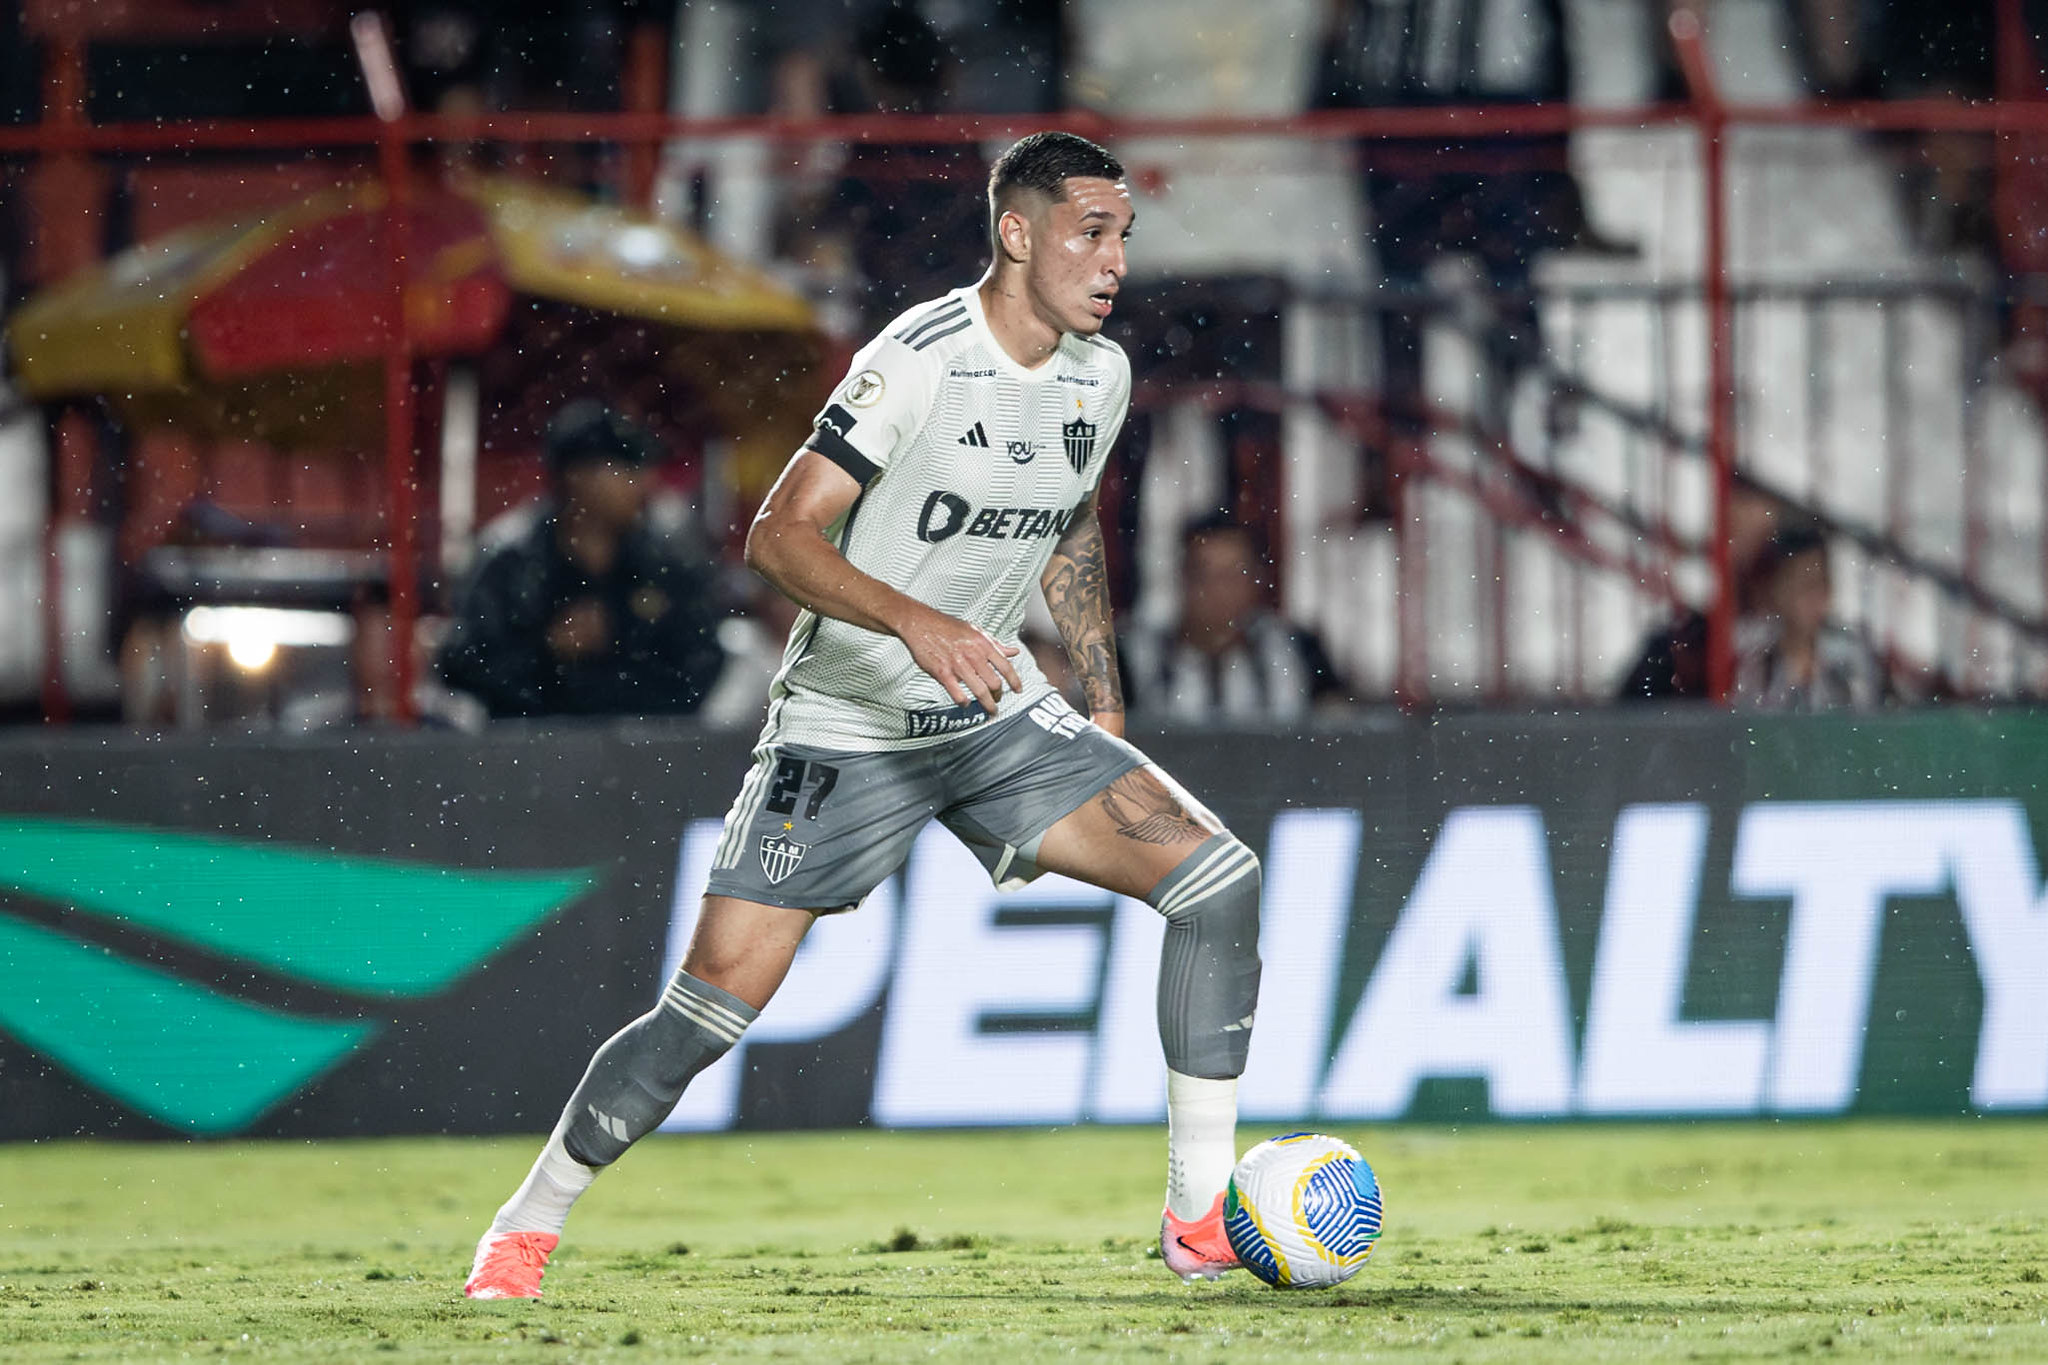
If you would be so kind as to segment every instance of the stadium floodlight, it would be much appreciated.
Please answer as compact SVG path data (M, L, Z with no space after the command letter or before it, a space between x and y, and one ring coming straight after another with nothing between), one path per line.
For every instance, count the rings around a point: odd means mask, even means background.
M373 10L355 15L350 24L350 32L376 117L385 122L395 122L405 115L408 105L386 25L381 15Z
M238 605L193 607L187 614L181 628L188 643L226 646L229 659L246 672L259 672L270 666L281 647L344 646L352 641L355 623L348 615L339 612Z

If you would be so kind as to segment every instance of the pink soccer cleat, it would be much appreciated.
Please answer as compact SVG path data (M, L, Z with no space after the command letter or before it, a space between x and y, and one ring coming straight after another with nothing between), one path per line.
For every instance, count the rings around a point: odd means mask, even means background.
M470 1277L464 1288L465 1295L472 1299L537 1299L541 1297L540 1285L549 1257L560 1241L557 1235L531 1231L486 1234L479 1244Z
M1242 1263L1228 1241L1222 1215L1224 1196L1219 1194L1206 1214L1196 1220L1183 1222L1169 1210L1162 1213L1161 1256L1168 1269L1184 1281L1215 1280L1229 1270L1241 1267Z

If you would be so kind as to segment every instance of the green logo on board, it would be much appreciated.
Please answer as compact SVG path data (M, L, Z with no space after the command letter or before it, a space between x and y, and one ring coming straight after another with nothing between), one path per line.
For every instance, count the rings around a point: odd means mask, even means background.
M0 886L302 982L379 999L415 999L439 993L582 893L594 880L588 870L493 872L453 869L147 828L55 819L0 820ZM206 1135L235 1132L330 1069L379 1033L379 1021L308 1016L242 1000L45 926L0 915L0 1028L102 1092L167 1125Z

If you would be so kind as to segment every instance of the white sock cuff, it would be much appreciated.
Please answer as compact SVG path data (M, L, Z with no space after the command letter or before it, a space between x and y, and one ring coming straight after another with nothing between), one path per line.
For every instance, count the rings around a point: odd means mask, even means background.
M1204 1216L1228 1182L1236 1162L1235 1139L1237 1082L1234 1078L1214 1079L1191 1076L1168 1069L1168 1211L1185 1222Z
M1167 1093L1169 1123L1184 1119L1198 1121L1205 1118L1222 1118L1234 1127L1237 1107L1236 1097L1238 1082L1236 1078L1209 1078L1186 1075L1168 1068Z
M578 1193L587 1189L596 1177L597 1170L578 1161L566 1151L562 1134L558 1131L550 1135L537 1163L537 1169L565 1189Z
M498 1211L489 1230L493 1233L520 1231L544 1232L559 1235L575 1202L592 1184L598 1171L579 1162L567 1153L559 1130L551 1135L519 1188Z

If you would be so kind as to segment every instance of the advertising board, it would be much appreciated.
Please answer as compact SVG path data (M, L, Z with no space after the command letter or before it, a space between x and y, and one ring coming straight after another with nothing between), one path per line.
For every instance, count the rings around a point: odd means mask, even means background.
M1262 857L1264 986L1242 1100L1245 1116L1277 1123L2048 1111L2048 931L2033 780L2048 752L2048 720L1953 712L1863 719L1701 716L1473 717L1335 733L1140 736L1148 751L1215 807ZM595 1045L654 1001L688 934L720 819L746 763L747 739L677 728L627 727L297 741L37 738L8 745L0 790L0 1136L538 1131L548 1126ZM731 1055L700 1077L669 1122L677 1129L1145 1122L1164 1113L1153 999L1161 924L1150 907L1053 876L1003 895L937 826L859 911L819 922L783 989Z

